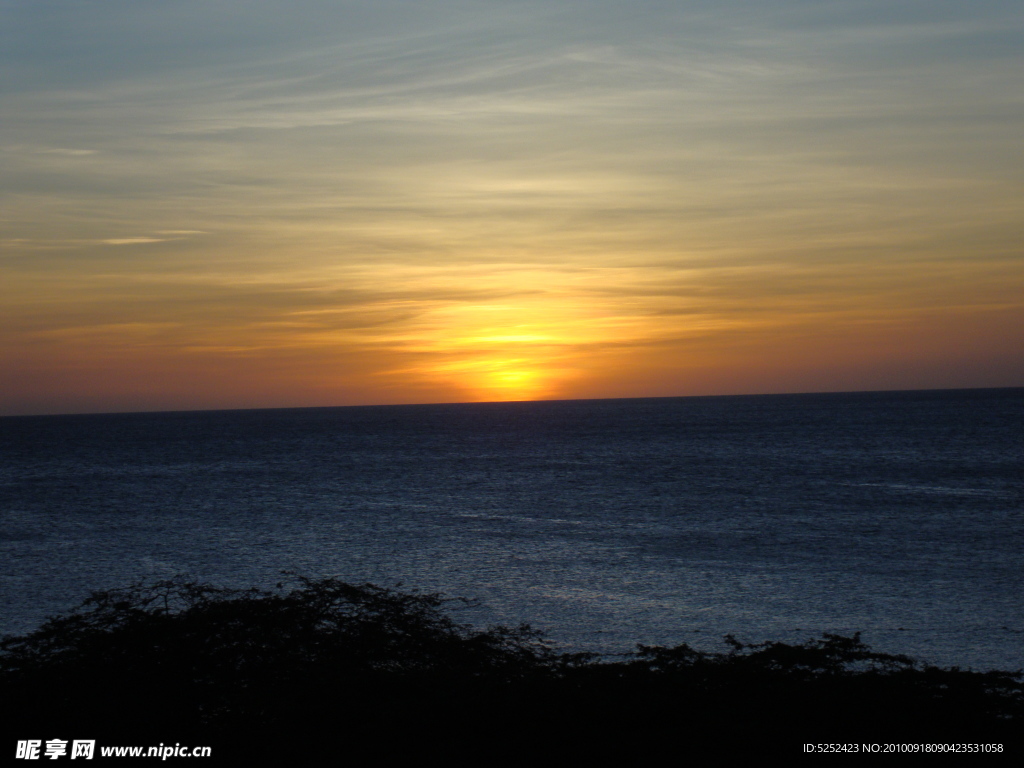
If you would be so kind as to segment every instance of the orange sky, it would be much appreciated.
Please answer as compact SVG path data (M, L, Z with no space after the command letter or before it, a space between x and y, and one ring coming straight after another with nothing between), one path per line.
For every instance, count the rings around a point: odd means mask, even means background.
M0 59L13 84L0 107L3 211L0 217L0 414L1024 385L1024 275L1020 138L1024 12L1008 2L890 12L868 3L659 3L637 18L625 2L488 3L356 4L304 1L305 16L267 4L253 14L237 3L108 9L12 10Z

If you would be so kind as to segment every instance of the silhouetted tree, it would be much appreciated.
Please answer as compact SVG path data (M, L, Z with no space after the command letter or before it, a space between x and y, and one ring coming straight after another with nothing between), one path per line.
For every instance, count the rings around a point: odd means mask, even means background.
M1019 672L981 672L924 665L908 657L874 652L860 638L829 635L797 645L775 642L745 644L727 635L727 651L712 654L683 645L670 648L639 645L634 653L615 656L557 653L530 626L474 628L451 618L450 608L465 601L434 594L294 576L270 589L226 589L181 578L93 593L78 609L48 620L33 633L0 640L0 678L4 722L26 737L67 733L116 734L122 743L231 738L257 752L301 739L308 748L323 733L343 734L348 741L373 742L378 750L399 749L390 733L430 740L455 728L463 737L503 744L564 745L576 751L589 744L594 750L675 744L683 733L707 746L771 745L794 751L804 741L875 738L1014 739L1024 723L1024 689Z

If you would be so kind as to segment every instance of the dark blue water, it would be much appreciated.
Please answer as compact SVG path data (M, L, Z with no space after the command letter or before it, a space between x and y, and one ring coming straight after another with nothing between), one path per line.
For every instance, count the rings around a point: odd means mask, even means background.
M1024 660L1024 389L958 391L480 404L13 418L0 419L0 632L27 632L46 615L65 610L92 590L185 572L226 585L272 584L282 569L449 593L476 599L480 605L459 614L473 623L530 621L565 648L624 651L636 643L678 643L717 649L725 632L750 640L801 640L824 632L859 632L876 648L961 666L1019 668Z

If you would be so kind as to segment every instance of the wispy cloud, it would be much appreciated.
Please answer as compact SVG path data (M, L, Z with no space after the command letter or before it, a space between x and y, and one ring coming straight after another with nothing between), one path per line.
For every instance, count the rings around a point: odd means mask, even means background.
M141 244L162 242L166 242L167 238L139 237L128 237L126 238L115 238L100 240L101 243L109 245L122 245Z
M36 150L37 153L44 154L50 154L70 156L83 156L94 155L98 153L98 150L90 149L53 148L48 149L42 149Z

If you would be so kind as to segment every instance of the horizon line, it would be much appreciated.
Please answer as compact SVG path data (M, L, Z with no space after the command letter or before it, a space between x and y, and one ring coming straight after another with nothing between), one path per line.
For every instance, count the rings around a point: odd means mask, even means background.
M448 401L413 403L368 403L337 405L247 407L237 408L202 408L110 411L84 411L45 413L0 414L0 420L11 419L80 416L102 416L211 413L226 413L252 411L318 410L350 408L394 408L469 405L514 405L528 403L558 403L648 400L771 397L787 397L821 395L845 395L896 394L985 391L1024 390L1024 385L995 387L949 387L893 389L797 391L791 392L759 392L720 394L682 395L668 395L625 397L564 398L480 401Z

